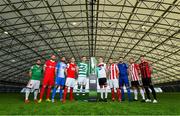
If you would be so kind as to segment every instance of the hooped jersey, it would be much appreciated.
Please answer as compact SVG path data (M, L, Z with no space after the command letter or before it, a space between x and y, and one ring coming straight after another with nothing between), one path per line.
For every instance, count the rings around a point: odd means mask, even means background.
M79 62L81 63L78 63L78 77L87 77L88 73L88 64L83 62Z

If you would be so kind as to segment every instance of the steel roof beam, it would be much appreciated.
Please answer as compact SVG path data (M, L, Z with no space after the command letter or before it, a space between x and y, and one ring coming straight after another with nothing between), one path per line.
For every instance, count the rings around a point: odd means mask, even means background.
M23 19L33 30L42 40L46 43L53 52L54 53L58 56L59 56L59 53L58 55L56 51L54 51L54 50L51 46L44 38L45 37L42 37L39 33L31 24L19 10L12 4L10 0L7 0L9 3L15 10Z
M48 7L47 8L49 9L52 16L55 22L55 23L58 27L60 31L63 36L64 40L65 40L68 47L74 58L75 58L75 57L74 53L73 53L71 48L65 36L64 35L64 34L61 27L60 26L51 8L48 3L49 2L46 3Z
M71 30L69 26L69 24L66 17L64 10L63 10L61 2L59 1L60 6L64 17L66 22L66 24L68 28L70 35L74 43L75 48L77 52L77 54L79 58L80 59L81 59L79 53L79 52L76 45L73 37L75 36L72 36ZM48 2L46 0L46 4L47 4L49 9L51 9L51 12L54 14ZM77 59L76 56L75 59Z
M128 25L131 18L139 2L138 0L133 8L133 10L132 10L130 15L129 18L128 18L126 23L120 35L119 34L119 38L114 47L111 53L110 52L109 60L111 58L113 53L121 38L124 33L125 30L127 26Z
M30 47L17 38L15 37L13 37L15 36L10 33L8 33L9 36L13 38L13 40L17 41L19 43L24 46L30 50L38 56L42 57L45 61L45 58L40 55L36 52ZM6 30L0 27L1 31L2 29L4 33Z
M89 51L89 59L91 56L91 49L90 42L90 38L89 25L89 20L88 22L89 18L89 17L88 13L89 15L88 10L88 0L84 1L86 2L85 7L86 5L86 12L85 10L86 14L86 18L87 22L86 20L87 24L87 29L86 29L88 34L87 37L88 37L88 41Z
M138 41L137 43L136 41L136 43L127 53L124 57L124 59L127 55L128 57L128 55L140 42L147 34L148 33L152 30L150 29L154 29L153 28L157 23L158 22L162 19L165 14L170 10L172 6L169 6L164 12L153 24L146 32ZM177 0L174 0L173 3L174 4L175 4Z
M94 41L95 41L94 45L94 49L93 56L96 56L96 50L97 36L98 27L99 17L99 2L100 0L95 1L97 2L96 16L96 18L95 23L96 21L95 30L96 28L95 33L95 37Z

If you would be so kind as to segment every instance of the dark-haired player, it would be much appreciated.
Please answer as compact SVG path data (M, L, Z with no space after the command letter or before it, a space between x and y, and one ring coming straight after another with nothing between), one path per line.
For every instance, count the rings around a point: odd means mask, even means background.
M81 57L81 61L82 62L78 63L78 88L77 95L79 95L80 91L81 86L82 88L82 92L84 96L85 94L85 89L87 81L88 69L88 64L86 62L86 57L84 56Z
M61 61L60 61L56 64L56 68L55 73L56 73L55 86L52 93L52 102L54 102L54 98L56 93L57 88L60 87L60 92L59 90L60 97L60 101L62 101L62 94L65 83L65 70L67 66L65 62L66 58L65 60L65 57L61 57Z
M25 103L29 103L30 102L28 98L30 93L32 90L33 88L34 92L34 102L38 103L37 102L37 97L39 90L40 85L40 81L42 77L42 70L43 72L41 65L40 67L41 63L41 61L39 58L36 62L36 64L32 66L29 72L29 74L30 78L31 78L26 87L25 98Z
M149 62L146 61L143 55L140 57L141 64L140 62L139 66L140 70L142 79L142 82L146 92L147 96L146 102L151 102L150 94L149 87L151 89L153 97L154 97L153 103L157 103L156 93L153 86L151 79L151 76L152 68L149 63Z
M124 84L127 90L128 98L129 101L132 101L131 98L130 88L128 76L128 68L127 64L123 62L123 58L121 57L120 57L118 65L119 73L119 84L121 91L122 97L122 101L126 100L125 99L124 90L123 88Z
M112 95L112 101L116 100L115 99L114 89L116 89L117 93L117 97L119 102L121 101L121 93L119 88L118 79L119 75L119 71L116 63L113 63L113 59L111 57L109 60L108 73L109 71L109 85L111 89L111 95L112 93L111 97Z
M54 82L55 72L56 63L55 59L56 61L56 57L55 55L51 55L51 59L46 61L44 65L44 77L42 86L40 92L40 98L38 102L39 103L43 102L42 101L43 96L46 88L47 86L46 101L48 102L52 101L50 99L50 95L52 86L54 86Z
M73 89L75 85L75 80L77 71L78 71L76 63L75 65L75 60L73 57L70 59L70 63L67 64L67 67L65 71L67 76L64 90L64 94L62 102L65 103L66 101L66 97L69 86L70 88L70 101L73 101L74 97L73 99Z
M142 102L145 102L145 98L144 91L142 87L142 83L140 77L139 78L140 72L139 65L135 63L134 58L130 58L129 61L130 64L128 70L131 82L131 85L133 89L134 93L134 101L138 101L138 89L140 91L142 98Z

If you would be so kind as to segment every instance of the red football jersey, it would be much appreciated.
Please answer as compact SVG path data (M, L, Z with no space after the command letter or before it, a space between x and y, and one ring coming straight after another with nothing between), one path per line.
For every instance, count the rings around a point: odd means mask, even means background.
M67 77L70 78L75 78L76 74L76 64L74 63L71 63L67 64Z
M56 62L51 60L47 60L45 63L45 69L44 74L44 78L54 78L55 76L55 72Z

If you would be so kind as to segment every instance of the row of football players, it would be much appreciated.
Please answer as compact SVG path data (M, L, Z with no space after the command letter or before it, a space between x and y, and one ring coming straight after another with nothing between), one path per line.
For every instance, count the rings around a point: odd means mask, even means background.
M97 66L97 70L99 81L101 97L100 101L107 101L107 94L108 96L107 89L107 78L105 77L108 77L109 81L109 85L111 89L111 93L112 101L116 100L115 99L115 94L114 89L116 89L118 101L124 101L125 99L123 86L125 85L127 92L128 96L128 100L130 101L135 100L133 101L138 101L138 90L140 91L142 98L141 102L151 102L149 87L151 89L153 97L153 103L157 103L156 93L153 86L151 79L151 76L152 68L148 61L146 60L145 60L144 56L141 56L140 59L141 64L136 64L134 58L130 58L129 61L129 65L127 65L124 61L123 63L123 59L121 56L118 63L114 63L112 57L110 60L109 58L109 63L106 67L106 65L103 61L103 59L101 56L99 59L99 63ZM132 99L130 91L130 86L132 87L134 94L134 99ZM144 90L145 90L147 97L147 99L145 99L145 97ZM103 90L105 93L105 98L103 95ZM130 84L129 82L130 79Z
M41 103L45 89L47 89L46 101L50 101L54 102L54 98L56 93L56 89L60 86L60 100L64 103L66 100L66 98L68 87L70 87L70 101L74 100L73 95L73 89L75 85L75 80L77 76L78 78L78 90L77 95L79 94L81 86L83 94L85 91L85 87L87 83L88 71L88 64L86 64L86 57L83 56L81 60L82 60L77 66L75 63L75 59L71 58L69 63L66 65L65 61L65 57L62 57L60 61L56 63L56 56L52 55L50 60L47 60L43 68L39 65L41 65L41 60L37 60L36 65L32 66L30 71L29 74L31 78L27 86L25 97L25 103L29 103L28 97L30 93L31 90L34 89L34 101L37 102ZM112 101L116 100L115 99L115 95L114 90L116 88L118 101L122 101L125 100L124 93L123 85L125 85L128 93L128 97L129 101L132 101L130 92L130 88L128 76L129 75L133 89L134 93L134 100L137 101L138 99L138 89L139 89L142 96L142 101L151 102L149 90L148 88L152 89L152 93L154 98L153 103L157 103L156 94L153 87L151 80L151 69L152 69L147 61L145 61L144 56L141 56L141 62L139 65L134 63L134 59L132 58L130 59L130 63L129 67L124 63L122 58L121 57L118 64L117 64L113 62L113 59L110 59L108 65L105 64L102 57L99 58L99 62L96 68L97 72L98 80L99 83L101 96L100 101L107 101L107 94L108 96L107 87L107 77L108 77L112 95ZM37 101L37 97L42 76L44 77L43 79L42 86L40 92L40 97L39 101ZM147 99L145 100L143 85L144 87L147 95ZM54 85L51 101L50 98L51 88L53 87ZM103 93L105 93L105 98L103 94ZM140 77L141 74L142 79ZM54 83L55 80L55 85Z

